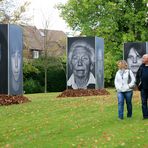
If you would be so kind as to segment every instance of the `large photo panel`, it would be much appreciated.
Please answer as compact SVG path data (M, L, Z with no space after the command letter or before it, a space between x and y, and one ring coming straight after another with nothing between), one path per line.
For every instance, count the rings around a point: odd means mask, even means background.
M8 25L4 24L0 24L0 93L3 94L7 94L8 92Z
M22 35L22 31L20 27L16 25L9 25L9 78L8 76L9 82L9 94L14 95L19 95L23 94L23 81L22 62L23 61L22 57L23 41Z
M95 73L96 79L96 88L102 89L103 87L104 89L104 39L99 37L95 37L95 47L96 55L95 53L96 58L95 63L96 63L95 66L95 71L96 75Z
M70 89L90 89L95 88L96 83L95 74L95 37L69 37L67 40L67 60L68 58L67 65L67 88Z
M124 54L123 52L124 60L126 60L127 61L129 69L131 69L135 76L136 76L136 74L140 65L142 64L142 57L146 52L146 44L147 46L146 42L127 42L129 43L124 43Z

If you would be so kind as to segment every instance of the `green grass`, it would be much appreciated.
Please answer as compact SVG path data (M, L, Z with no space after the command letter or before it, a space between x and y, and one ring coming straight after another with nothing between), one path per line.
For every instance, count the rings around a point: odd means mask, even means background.
M142 120L141 106L141 102L139 96L139 92L134 92L133 103L133 117L130 119L126 118L126 107L125 110L124 120L122 121L117 119L117 102L116 93L114 89L107 89L112 94L104 96L78 97L80 98L56 98L60 93L35 94L25 95L33 102L18 105L4 106L0 106L0 147L19 148L62 148L76 147L81 148L81 147L94 148L96 147L101 148L123 147L128 148L144 148L148 147L148 120Z

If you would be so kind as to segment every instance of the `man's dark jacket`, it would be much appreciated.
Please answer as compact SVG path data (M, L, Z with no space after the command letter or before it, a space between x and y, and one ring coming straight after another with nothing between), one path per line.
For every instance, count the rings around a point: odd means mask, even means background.
M141 82L142 84L141 80L143 67L146 65L144 64L142 64L139 68L136 75L136 84L138 88L138 90L141 90L142 85Z

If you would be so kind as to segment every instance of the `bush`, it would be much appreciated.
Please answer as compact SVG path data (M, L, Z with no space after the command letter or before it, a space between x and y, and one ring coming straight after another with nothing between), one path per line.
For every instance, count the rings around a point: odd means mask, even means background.
M33 93L40 92L44 92L45 80L45 67L46 65L47 71L47 91L50 92L55 92L62 91L66 89L66 72L65 74L66 68L66 63L64 58L60 57L48 57L46 62L48 63L46 64L45 64L45 60L42 56L41 58L29 61L30 62L24 62L23 72L24 74L24 89L26 93Z
M105 87L114 86L114 82L115 74L117 70L117 66L116 63L117 61L114 56L111 56L113 55L109 52L107 53L106 53L105 57L106 55L106 57L104 61L104 66L105 64L104 71L105 71L104 74Z
M24 59L23 64L23 75L24 81L31 78L34 79L39 73L40 72L38 68L37 70L37 67L33 66L33 61L32 60L28 60Z
M24 82L24 92L27 93L36 93L43 92L43 88L44 87L40 86L40 82L36 80L33 80L32 78L30 79L29 79L25 81Z
M47 80L48 78L47 82L48 82L47 90L51 92L55 92L62 91L66 89L66 75L64 70L63 72L63 69L59 67L59 69L56 68L58 67L51 67L48 69Z

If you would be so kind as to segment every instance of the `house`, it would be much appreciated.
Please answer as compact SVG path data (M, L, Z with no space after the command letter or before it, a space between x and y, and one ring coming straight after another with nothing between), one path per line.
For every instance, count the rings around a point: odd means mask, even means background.
M52 30L48 30L40 29L40 33L44 36L44 50L47 50L47 54L50 56L59 56L64 54L65 52L66 54L66 38L67 38L66 34L62 31Z
M45 53L46 50L47 54L47 55L52 56L59 56L63 55L66 51L66 37L67 37L65 33L61 31L53 30L38 29L34 26L22 26L24 42L24 49L23 53L25 58L30 59L39 58L39 56Z

